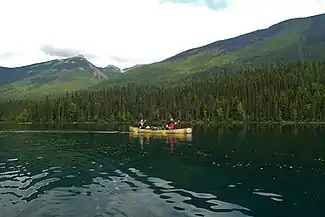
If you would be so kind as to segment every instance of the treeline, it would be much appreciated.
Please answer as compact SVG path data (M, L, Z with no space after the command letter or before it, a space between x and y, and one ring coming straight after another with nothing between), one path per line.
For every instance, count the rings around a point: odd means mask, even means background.
M147 85L139 86L132 84L113 87L94 92L83 91L68 93L63 96L52 99L48 97L41 101L36 102L30 101L14 101L2 103L0 109L0 120L16 120L22 122L54 122L119 121L123 122L136 120L143 118L152 121L158 121L165 120L171 115L176 119L184 121L214 121L218 122L233 121L264 122L301 121L325 121L325 62L299 62L288 64L279 64L245 69L240 72L212 76L206 79L180 84L175 86L163 85Z

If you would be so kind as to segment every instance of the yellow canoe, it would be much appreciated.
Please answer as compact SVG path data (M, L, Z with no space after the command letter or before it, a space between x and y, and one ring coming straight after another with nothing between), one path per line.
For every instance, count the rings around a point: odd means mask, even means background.
M129 138L131 139L140 138L144 137L144 138L148 139L163 140L161 139L172 138L181 141L191 141L192 139L192 134L168 134L150 133L146 133L130 132L129 134Z
M130 132L137 133L144 133L161 134L192 134L192 128L186 128L176 129L168 130L164 130L156 129L158 130L148 129L140 129L136 127L131 127L130 125L129 130Z

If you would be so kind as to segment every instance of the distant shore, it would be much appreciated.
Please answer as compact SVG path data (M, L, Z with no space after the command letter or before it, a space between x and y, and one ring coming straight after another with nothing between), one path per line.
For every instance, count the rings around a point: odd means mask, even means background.
M245 121L227 121L223 122L207 121L185 121L180 123L183 125L226 125L224 126L231 125L242 125L251 124L272 125L325 125L325 122L317 121L281 121L283 122L267 121L259 122L249 121L243 122ZM45 122L41 123L33 122L27 122L5 121L1 121L0 124L16 124L20 125L45 124L51 125L64 124L115 124L128 124L131 126L135 125L138 122L131 121L133 122L105 121L100 121L96 122L92 121L78 122ZM148 125L162 125L166 122L162 121L158 122L159 121L153 121Z

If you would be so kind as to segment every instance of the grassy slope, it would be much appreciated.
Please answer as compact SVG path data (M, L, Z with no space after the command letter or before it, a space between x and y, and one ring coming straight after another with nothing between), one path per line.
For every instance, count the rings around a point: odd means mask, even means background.
M23 67L1 70L0 68L0 74L2 71L2 86L0 86L0 90L1 98L8 99L26 97L33 98L44 95L51 94L59 94L68 91L74 91L83 88L87 88L99 83L100 82L107 79L107 77L120 73L119 69L113 66L109 66L104 68L100 68L96 67L86 60L86 59L78 57L74 57L62 60L55 60Z
M260 30L230 39L215 42L199 48L195 48L184 52L160 62L138 67L131 69L120 75L110 78L92 88L99 88L115 84L123 84L132 81L136 83L148 83L172 81L173 82L179 82L189 78L198 77L208 74L220 72L224 69L235 69L247 64L259 64L273 62L282 59L289 61L313 59L325 59L325 34L322 28L325 18L325 14L311 17L288 20L272 26L268 29Z

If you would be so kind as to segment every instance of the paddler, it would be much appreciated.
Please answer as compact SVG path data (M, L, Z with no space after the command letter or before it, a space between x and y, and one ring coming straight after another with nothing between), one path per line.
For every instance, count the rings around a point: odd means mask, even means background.
M172 117L171 116L170 121L167 122L166 126L165 126L167 130L170 130L175 128L175 126L177 123L176 124Z
M145 127L146 120L141 119L139 123L139 127L140 129L144 129Z

